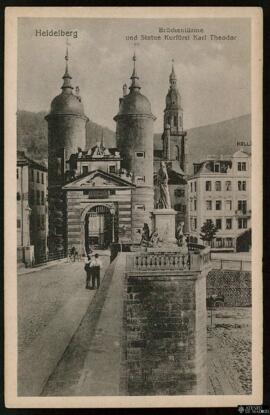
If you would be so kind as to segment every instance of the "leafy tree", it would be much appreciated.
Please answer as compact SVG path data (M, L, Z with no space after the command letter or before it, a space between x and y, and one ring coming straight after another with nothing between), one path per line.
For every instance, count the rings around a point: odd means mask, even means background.
M207 242L207 243L209 246L211 242L214 238L218 230L216 226L214 224L212 220L208 221L207 221L202 225L201 230L200 236L203 241Z

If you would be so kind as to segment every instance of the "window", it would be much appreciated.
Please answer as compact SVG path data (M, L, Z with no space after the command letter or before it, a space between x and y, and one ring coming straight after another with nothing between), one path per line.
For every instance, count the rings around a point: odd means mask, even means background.
M206 191L211 191L212 186L211 185L211 181L206 181Z
M225 184L225 190L227 191L231 191L232 190L231 181L226 181Z
M21 228L21 223L20 219L17 219L17 227L18 229Z
M41 176L41 183L44 184L44 174L42 171Z
M45 216L43 215L40 216L41 221L40 225L42 226L40 226L41 230L45 230Z
M238 219L238 228L241 229L246 229L247 227L247 219L243 218L239 218L241 219Z
M214 172L220 172L220 164L219 163L215 163L214 166Z
M82 174L84 175L88 174L88 166L82 166Z
M226 218L226 229L232 229L232 219L230 218Z
M179 189L175 189L174 193L176 197L184 197L185 195L185 190L183 189L177 188Z
M247 210L247 201L245 200L238 200L238 210L245 214Z
M193 182L190 183L191 191L192 193L193 191Z
M40 178L39 171L37 171L37 183L41 182L40 181Z
M238 171L246 171L246 162L238 162Z
M222 248L222 238L216 238L215 243L215 247L218 248Z
M34 171L32 168L30 171L31 180L33 183L34 179Z
M144 158L145 156L145 152L136 152L136 157L139 158Z
M211 219L206 219L206 221L207 225L211 225L212 221Z
M145 205L141 204L137 204L136 206L135 204L135 210L144 211L145 211Z
M115 165L111 165L110 167L109 165L109 173L113 173L112 174L116 173L116 166Z
M191 228L193 231L197 229L197 218L192 218L191 221Z
M230 200L226 200L225 203L225 210L232 210L232 201Z
M216 203L216 210L221 210L222 206L222 204L221 200L217 200Z
M197 209L197 201L198 200L194 199L194 211L198 210Z
M38 189L36 192L36 204L39 205L40 203L40 192Z
M233 247L233 239L231 238L225 238L224 241L224 247L230 248Z
M180 150L178 145L176 145L175 148L175 158L176 160L180 160Z
M175 114L174 119L174 125L176 128L177 124L178 118Z
M218 230L222 229L222 219L216 219L216 227Z
M180 115L179 120L179 126L182 127L182 119Z
M136 179L137 184L138 183L142 183L145 182L145 177L143 176L137 176Z
M19 169L18 168L16 169L17 179L19 178Z
M44 205L44 191L41 191L41 204Z
M246 191L246 181L238 181L238 190L241 191Z
M20 201L21 199L21 197L20 192L17 192L17 201Z
M216 181L215 184L215 190L217 191L221 191L221 181Z
M116 193L116 191L114 190L109 190L109 194L111 195L115 195Z
M197 190L197 182L195 180L194 185L194 192L198 191Z
M212 201L211 200L207 200L206 203L206 209L208 210L212 210Z

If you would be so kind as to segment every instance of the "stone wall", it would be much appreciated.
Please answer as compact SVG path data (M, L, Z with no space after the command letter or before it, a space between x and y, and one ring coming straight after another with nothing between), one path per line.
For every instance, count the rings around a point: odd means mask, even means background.
M206 365L206 316L205 293L205 275L196 275L183 272L181 276L177 275L164 275L160 273L154 276L144 275L127 275L126 280L124 308L124 317L123 364L125 376L124 383L125 393L129 395L167 395L200 394L205 393Z
M208 273L207 279L207 295L208 297L213 294L224 296L224 305L232 307L238 306L242 307L247 306L251 306L252 301L251 284L251 272L240 271L236 271L230 270L231 271L219 270L213 270Z

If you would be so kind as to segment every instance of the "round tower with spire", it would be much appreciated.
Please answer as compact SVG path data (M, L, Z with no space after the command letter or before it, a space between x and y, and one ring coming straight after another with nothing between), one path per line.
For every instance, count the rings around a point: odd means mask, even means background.
M86 124L88 120L84 113L84 109L80 96L73 93L73 87L71 83L72 78L69 73L68 65L69 57L67 48L65 57L66 63L66 67L63 79L62 92L52 100L50 112L45 118L48 123L48 192L49 214L49 252L65 251L65 213L63 195L61 189L65 182L65 174L68 168L67 162L72 154L76 153L79 148L84 149L86 144Z
M138 230L142 228L145 223L150 223L150 213L153 209L154 204L153 185L153 122L155 118L151 110L151 105L148 99L140 92L141 88L136 69L136 56L134 52L133 61L133 71L131 77L131 83L128 95L126 92L126 84L123 88L123 96L119 101L119 109L118 114L113 118L116 122L116 135L117 145L123 159L122 163L122 167L132 174L133 182L136 186L132 191L132 239L135 240L139 238Z
M169 80L170 86L166 98L166 106L164 112L164 130L162 138L163 142L163 156L165 160L172 161L178 161L181 168L185 173L186 167L186 132L183 128L183 110L181 104L181 97L177 85L177 79L174 68L174 62L172 59L172 68Z

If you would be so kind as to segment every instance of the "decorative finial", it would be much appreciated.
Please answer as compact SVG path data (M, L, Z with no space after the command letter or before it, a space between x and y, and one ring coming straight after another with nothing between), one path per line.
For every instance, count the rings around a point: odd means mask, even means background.
M68 47L70 44L67 38L66 40L66 51L65 58L66 64L65 73L63 77L64 81L62 86L61 88L68 91L69 89L73 89L73 88L70 81L72 78L69 74L68 68L69 54Z
M170 60L172 61L172 68L170 76L170 82L172 86L176 86L176 82L177 80L176 75L174 69L174 59Z
M139 89L141 88L138 81L139 79L139 78L136 72L136 61L137 59L135 51L132 58L134 63L132 76L131 77L130 79L132 80L131 86L129 88L131 91L135 89ZM134 46L136 45L135 43Z

